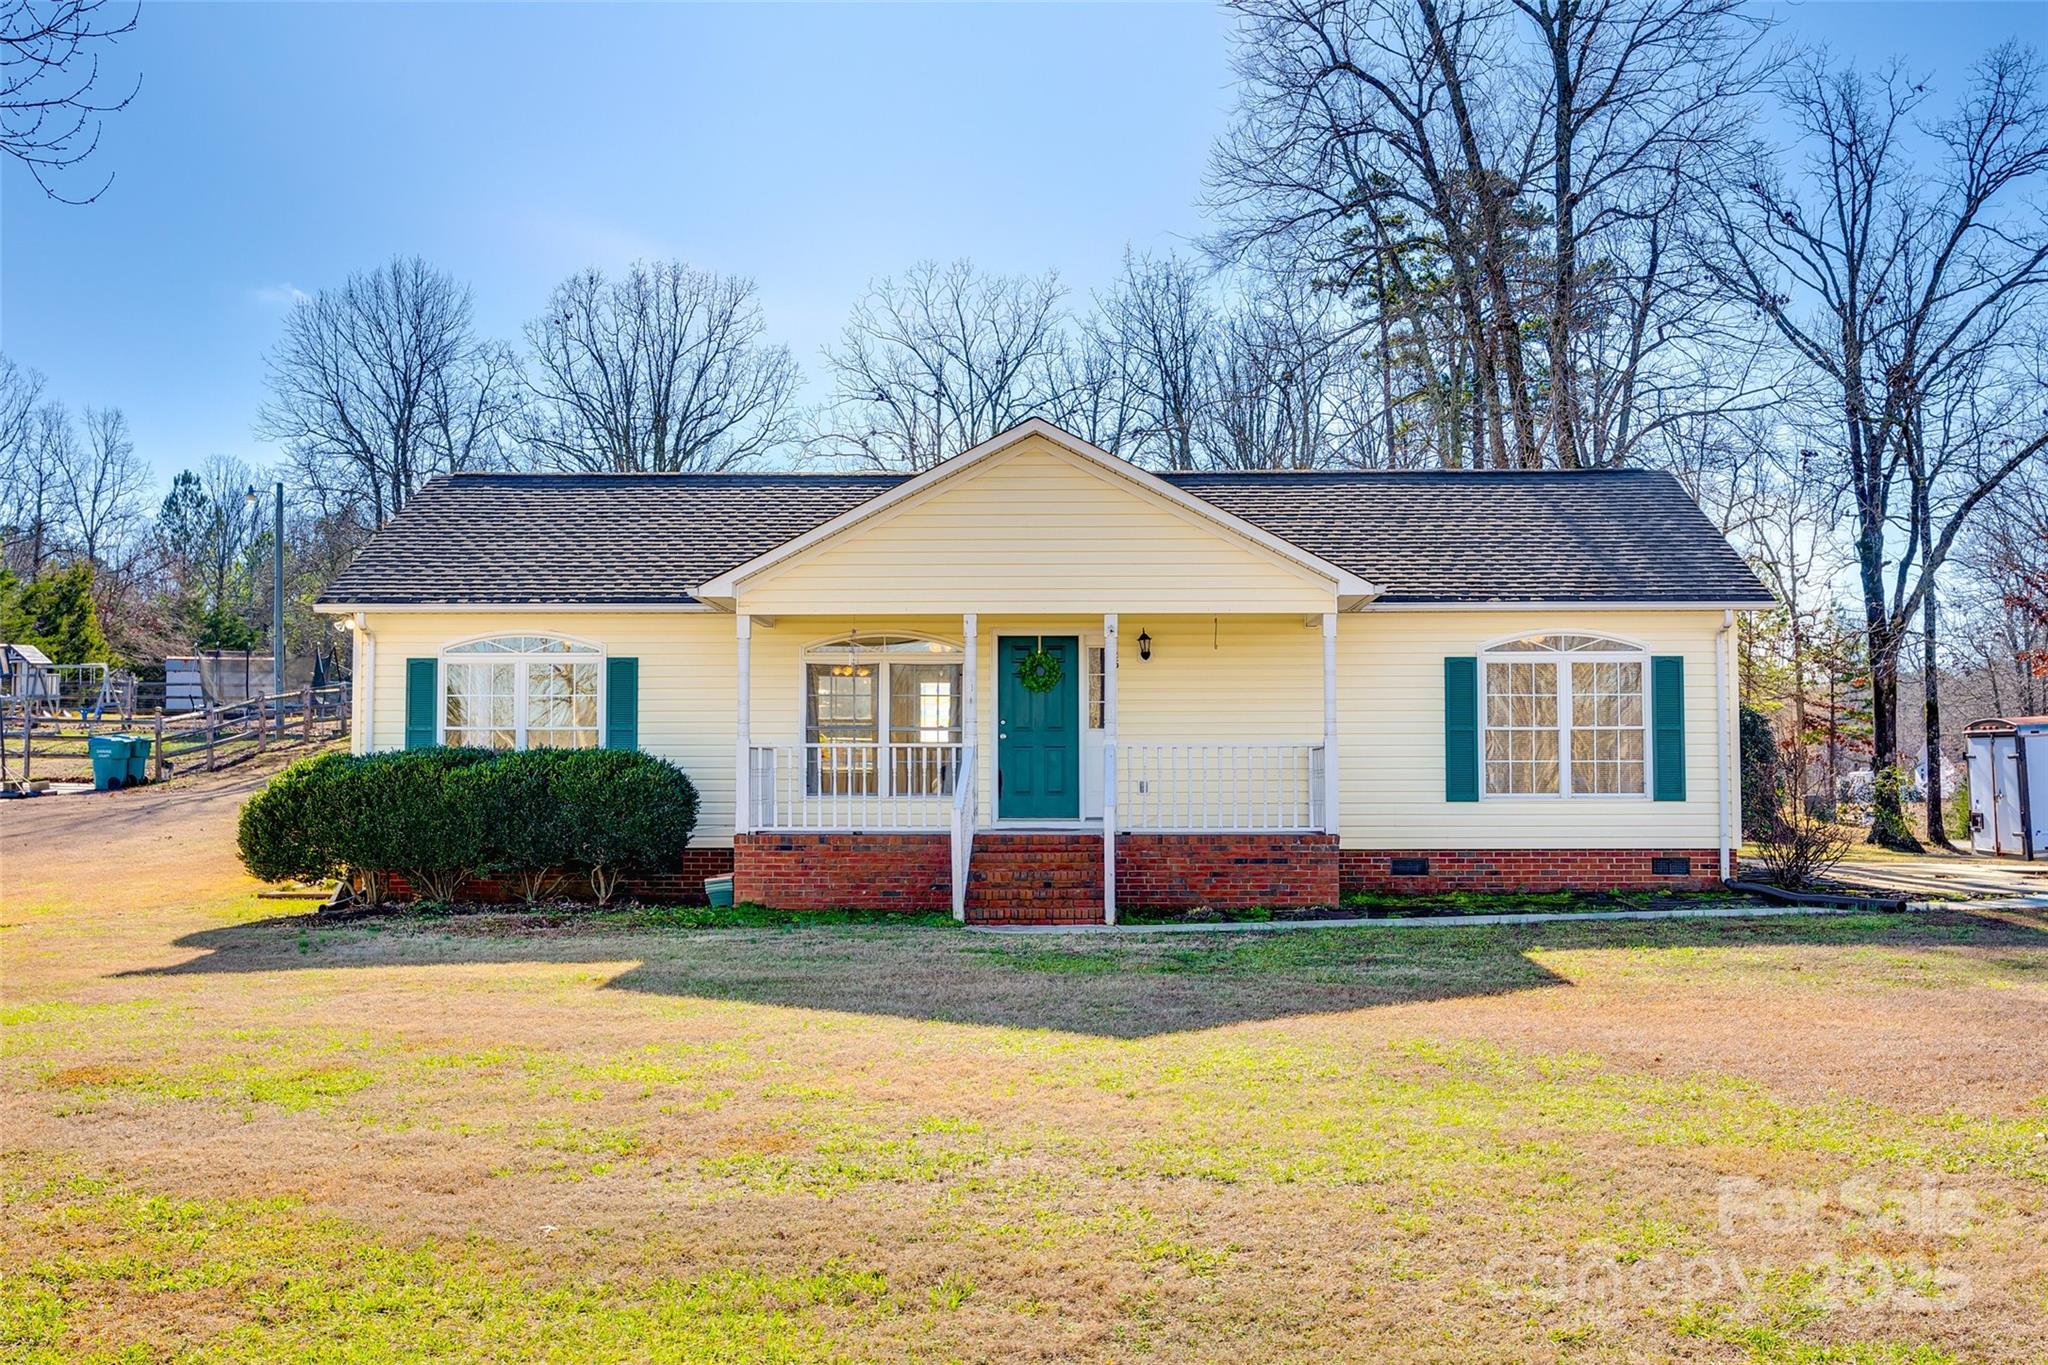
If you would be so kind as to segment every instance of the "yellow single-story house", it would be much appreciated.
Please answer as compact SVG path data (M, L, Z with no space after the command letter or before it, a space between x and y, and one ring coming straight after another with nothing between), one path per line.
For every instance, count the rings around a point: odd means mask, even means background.
M1738 832L1735 647L1738 612L1771 606L1768 592L1672 477L1658 471L1154 473L1035 419L916 475L460 473L433 479L320 598L353 637L357 748L440 744L634 746L680 764L702 796L696 847L660 890L682 895L703 876L731 871L740 899L788 907L946 907L968 920L1115 921L1118 907L1328 905L1350 890L1701 887L1726 876Z

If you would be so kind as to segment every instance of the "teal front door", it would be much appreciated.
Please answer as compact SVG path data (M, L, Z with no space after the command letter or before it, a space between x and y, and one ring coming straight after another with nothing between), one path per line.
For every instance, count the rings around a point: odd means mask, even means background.
M999 646L998 733L998 817L1008 819L1078 819L1080 807L1079 648L1076 636L1041 637L1003 637ZM1019 664L1040 647L1061 661L1060 682L1047 692L1032 692L1019 679Z

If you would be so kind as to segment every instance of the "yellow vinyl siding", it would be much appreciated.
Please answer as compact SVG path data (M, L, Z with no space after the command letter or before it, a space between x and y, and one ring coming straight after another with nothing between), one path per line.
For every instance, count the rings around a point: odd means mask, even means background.
M1120 737L1132 742L1320 742L1322 725L1319 628L1304 627L1301 618L1121 616ZM794 744L802 741L803 707L801 655L806 646L842 636L855 626L846 618L784 617L770 626L754 623L752 734L755 744ZM983 743L993 743L997 688L995 648L997 636L1068 635L1099 638L1103 619L1099 616L980 616L979 627ZM861 616L856 624L863 634L921 634L959 644L963 636L960 616ZM1140 662L1136 640L1142 630L1153 636L1153 659Z
M1213 524L1176 509L1035 436L915 499L739 584L739 608L760 614L978 612L1321 611L1333 607L1333 585Z
M692 778L701 798L696 844L729 846L733 827L733 762L736 728L736 654L733 618L724 614L656 612L652 613L534 612L370 612L367 625L376 642L371 749L395 749L404 746L405 662L410 657L436 657L447 644L489 634L556 634L600 644L607 656L630 656L639 659L639 740L641 749L676 762Z
M1119 737L1122 743L1193 744L1320 743L1322 729L1320 628L1304 627L1302 616L1212 617L1120 614ZM803 651L806 646L846 634L856 625L865 634L912 633L959 643L963 634L958 614L846 618L785 617L754 626L752 739L757 746L796 745L804 741ZM977 737L983 816L992 819L998 687L996 646L1000 636L1069 635L1081 638L1084 670L1089 646L1101 640L1102 615L981 615L979 619L978 667L981 697ZM1139 660L1137 638L1142 631L1153 636L1153 658ZM1077 690L1085 713L1089 683L1084 675Z
M1359 613L1339 616L1339 718L1343 843L1353 848L1712 847L1716 841L1715 651L1719 612L1544 611ZM1685 658L1688 800L1678 804L1636 799L1493 798L1457 805L1443 800L1443 658L1471 654L1502 637L1548 630L1602 633ZM371 748L403 745L406 659L435 656L451 642L493 633L557 633L599 643L608 653L640 659L640 745L683 766L703 795L698 841L713 847L731 842L737 674L733 618L724 614L537 612L371 612L368 628L377 640ZM1317 743L1322 737L1322 638L1301 612L1254 615L1166 613L1120 608L1120 738L1125 744ZM960 615L850 610L840 615L786 615L754 626L752 736L756 745L796 745L803 741L802 649L845 632L914 632L959 641ZM992 819L998 639L1008 634L1100 635L1100 612L1014 613L983 611L979 626L981 812ZM1139 633L1152 635L1153 658L1139 661Z
M1153 617L1121 615L1119 738L1126 743L1321 743L1323 726L1320 615L1312 628L1300 617ZM1137 638L1142 631L1152 635L1152 660L1139 660Z
M1339 718L1343 844L1361 848L1537 848L1714 847L1717 842L1715 651L1720 612L1624 612L1563 609L1490 612L1370 612L1341 618L1339 634ZM1596 633L1643 645L1651 653L1685 657L1687 799L1682 803L1633 798L1485 797L1477 803L1449 803L1444 800L1443 661L1446 656L1471 655L1505 637L1548 631Z

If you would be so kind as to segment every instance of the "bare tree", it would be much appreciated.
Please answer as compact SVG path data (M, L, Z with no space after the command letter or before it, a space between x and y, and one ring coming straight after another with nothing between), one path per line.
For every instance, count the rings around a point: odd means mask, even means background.
M1985 685L1984 714L2039 714L2048 710L2048 470L2039 463L2007 480L1988 500L1967 534L1957 556L1966 574L1950 601L1961 600L1957 629L1950 634Z
M1640 270L1646 259L1658 260L1688 173L1697 174L1732 143L1761 69L1749 59L1763 26L1735 0L1513 0L1534 29L1546 64L1547 146L1552 252L1544 326L1548 363L1550 433L1558 464L1572 468L1586 462L1593 435L1580 393L1580 373L1590 359L1583 335L1631 318L1603 297L1599 275L1632 268L1651 287L1640 301L1652 307L1677 282Z
M46 382L39 372L23 368L5 354L0 354L0 479L11 478L14 463L24 450L33 428L33 413L41 401Z
M1213 157L1211 202L1227 223L1212 245L1233 259L1260 251L1303 272L1374 290L1385 304L1403 286L1411 305L1427 297L1434 303L1432 360L1440 367L1447 349L1461 349L1472 367L1469 386L1457 375L1443 377L1472 402L1472 431L1496 465L1510 462L1502 389L1509 389L1522 434L1531 433L1516 335L1513 355L1504 349L1519 320L1502 304L1510 267L1496 255L1509 241L1508 208L1526 180L1533 145L1525 134L1519 149L1496 145L1477 119L1496 99L1481 73L1506 67L1497 50L1499 6L1461 6L1448 17L1419 0L1234 0L1243 23L1235 61L1242 89L1237 119ZM1443 463L1457 462L1454 449L1439 450Z
M1256 249L1420 319L1423 300L1430 308L1429 339L1410 337L1411 357L1422 361L1428 390L1470 402L1470 422L1454 422L1493 465L1536 464L1536 418L1522 341L1528 262L1537 224L1522 203L1541 149L1535 123L1500 116L1529 104L1513 58L1505 3L1439 6L1430 0L1236 0L1245 22L1236 55L1242 91L1238 117L1211 164L1212 202L1228 223L1213 245L1233 257ZM1460 463L1463 452L1447 444L1437 451L1443 464Z
M767 343L755 283L670 262L636 263L616 281L591 268L557 286L544 314L526 328L532 359L529 381L535 402L521 432L540 460L568 469L664 472L731 469L773 454L794 438L792 404L799 372L786 347Z
M50 475L41 445L43 426L40 414L46 381L40 373L20 366L10 358L0 354L0 551L5 551L0 566L34 573L26 561L32 558L40 564L45 521L36 509L46 504Z
M1204 462L1219 467L1243 469L1309 469L1335 466L1372 467L1389 464L1394 457L1381 449L1371 377L1365 373L1354 333L1358 329L1329 293L1302 281L1269 275L1233 308L1212 351L1204 446Z
M1734 0L1505 0L1448 6L1433 0L1235 0L1245 21L1237 55L1243 90L1237 121L1215 155L1211 197L1227 225L1212 245L1234 259L1257 247L1296 271L1342 286L1372 318L1381 448L1426 447L1444 465L1618 464L1652 451L1665 425L1763 398L1726 383L1756 376L1725 358L1733 313L1679 250L1702 183L1723 162L1746 115L1759 27Z
M1104 337L1120 364L1120 395L1129 412L1127 458L1168 469L1193 469L1197 462L1196 440L1209 399L1207 389L1218 322L1203 273L1193 262L1178 256L1144 257L1127 250L1118 282L1096 302Z
M254 590L248 557L268 532L268 511L261 498L252 503L246 495L258 475L246 462L221 453L210 457L199 471L184 470L175 477L158 511L156 531L174 587L199 615L246 612L253 608Z
M980 275L963 259L948 266L923 261L898 279L883 278L856 304L839 346L824 353L834 380L834 395L818 416L809 447L814 456L880 469L925 469L1036 414L1054 418L1068 407L1070 375L1061 288L1054 273L1038 277Z
M2048 227L2024 197L2048 170L2048 114L2038 56L2012 42L1987 55L1952 115L1915 135L1928 92L1896 66L1871 77L1816 57L1793 64L1779 83L1779 96L1808 156L1799 175L1783 175L1767 151L1725 196L1711 262L1722 283L1767 317L1786 344L1830 385L1855 520L1856 564L1872 673L1875 767L1896 767L1899 652L1922 602L1970 514L2007 476L2048 450L2048 423L2041 422L2037 390L2028 397L2024 427L1989 449L1975 444L1933 472L1915 434L1943 388L1975 369L1965 358L1984 352L2005 329L2031 317L2048 290ZM1895 792L1882 783L1871 839L1896 846L1913 846Z
M322 506L349 505L367 529L374 529L403 507L419 484L437 472L489 465L498 459L496 439L512 412L514 369L503 348L478 340L472 332L470 292L451 277L415 257L399 258L295 305L286 319L284 338L268 359L269 396L260 413L259 433L283 443L308 493Z
M1811 448L1800 448L1795 456L1768 447L1768 470L1760 480L1751 516L1743 527L1743 538L1758 549L1751 562L1781 605L1784 684L1780 701L1790 706L1790 727L1783 745L1798 756L1787 768L1790 803L1804 811L1812 783L1808 747L1817 732L1811 710L1816 656L1826 647L1835 613L1841 558L1836 534L1843 499L1839 489L1816 468L1823 458ZM1763 631L1745 630L1741 636L1745 648L1752 648Z
M1062 336L1045 363L1045 388L1057 398L1044 414L1064 429L1108 451L1122 453L1131 449L1138 420L1124 387L1124 357L1100 315L1082 321L1076 328Z
M119 95L102 89L101 57L136 25L141 7L113 0L0 0L0 148L26 165L39 187L51 198L76 205L93 201L112 183L111 173L90 193L76 199L59 192L54 181L97 149L103 115L125 109L139 89L139 79Z
M0 488L0 532L6 538L6 566L28 578L35 578L65 548L62 537L63 471L75 460L76 436L69 411L60 401L48 400L36 404L20 419L13 449L8 454L5 486Z
M67 458L57 472L62 510L77 553L103 571L108 568L113 553L139 522L141 515L140 497L148 482L147 470L137 458L125 415L119 408L87 408L83 411L83 439L71 443ZM95 579L108 578L102 571Z

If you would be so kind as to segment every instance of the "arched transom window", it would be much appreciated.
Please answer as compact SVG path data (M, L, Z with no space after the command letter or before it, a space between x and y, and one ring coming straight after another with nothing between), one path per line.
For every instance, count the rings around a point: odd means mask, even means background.
M1645 688L1648 653L1636 645L1590 634L1554 633L1527 636L1497 643L1483 651L1484 793L1489 796L1643 797L1647 791Z
M541 747L590 748L600 745L600 690L602 682L602 651L595 646L561 637L538 635L502 635L450 645L442 653L442 742L508 750Z
M819 794L950 795L961 743L962 647L956 643L907 634L855 634L812 645L804 651L807 764L810 789Z

